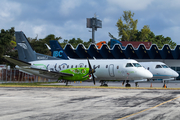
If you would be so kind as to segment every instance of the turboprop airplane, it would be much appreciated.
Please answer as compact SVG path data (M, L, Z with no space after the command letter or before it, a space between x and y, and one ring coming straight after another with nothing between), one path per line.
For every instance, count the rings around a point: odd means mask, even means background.
M147 80L163 80L163 84L164 82L163 87L168 86L166 86L165 81L174 80L176 80L174 79L180 75L175 71L168 67L165 63L161 62L139 62L139 63L153 74L153 77L150 79ZM138 80L137 80L133 82L137 83L135 84L137 85ZM139 82L141 81L143 80L139 80Z
M48 58L47 58L42 56L41 59L38 59L36 53L31 47L26 37L23 33L24 32L15 32L16 38L17 47L18 51L19 59L15 59L9 56L4 56L5 59L19 66L20 69L29 73L30 73L47 78L52 79L64 79L67 81L72 81L76 80L80 81L81 79L85 80L82 78L88 79L92 77L95 85L95 78L99 80L126 80L127 82L126 86L130 88L129 80L133 80L148 79L152 78L152 73L143 67L135 60L128 59L104 60L85 60L87 59L82 60L68 59L69 60L57 59L57 58L53 60L49 55ZM64 53L62 52L59 54L61 55ZM80 74L84 74L81 77ZM73 72L76 71L77 69L77 72ZM90 66L92 65L93 67Z
M180 75L175 71L170 68L165 64L161 62L139 62L142 66L149 70L153 75L152 80L158 79L163 80L164 86L163 84L163 88L165 85L165 81L169 80L173 80ZM57 57L59 58L66 59L65 55L63 53L63 56L60 54L65 52L63 51L62 47L59 45L58 41L54 40L51 40L50 43L51 47L49 47L46 43L46 47L47 46L49 50L51 50L53 57ZM138 82L147 81L151 80L149 79L146 79L142 80L134 80L136 87L138 87ZM123 83L123 85L125 81L124 79Z

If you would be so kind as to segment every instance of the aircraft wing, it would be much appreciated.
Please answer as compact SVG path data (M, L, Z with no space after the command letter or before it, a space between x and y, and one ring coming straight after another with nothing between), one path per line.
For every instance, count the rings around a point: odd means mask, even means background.
M34 71L39 71L39 74L41 74L53 76L60 76L58 77L63 76L74 76L74 75L69 73L59 72L47 70L35 68L30 67L32 68L25 68L27 69L36 70Z
M14 65L18 65L20 67L26 66L29 67L32 65L30 63L22 61L12 57L5 55L7 56L3 56L4 58L5 59L10 62L16 64Z
M25 62L9 56L4 56L4 60L5 59L10 62L16 64L14 65L18 65L21 69L21 67L27 69L39 72L39 74L42 74L52 76L58 76L56 77L65 76L75 76L73 74L60 72L53 71L41 69L36 68L32 68L30 63Z

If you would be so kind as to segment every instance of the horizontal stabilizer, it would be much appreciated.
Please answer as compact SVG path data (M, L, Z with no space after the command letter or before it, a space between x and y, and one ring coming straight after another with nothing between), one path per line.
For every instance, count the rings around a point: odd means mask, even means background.
M53 76L60 76L58 77L63 76L73 76L73 74L65 73L56 71L58 72L55 71L53 71L42 69L34 68L30 67L32 68L27 68L29 69L37 71L39 71L40 74L48 75Z
M21 67L22 67L25 66L23 67L27 66L31 66L31 64L27 62L22 61L12 57L6 55L2 57L5 57L3 58L10 62Z

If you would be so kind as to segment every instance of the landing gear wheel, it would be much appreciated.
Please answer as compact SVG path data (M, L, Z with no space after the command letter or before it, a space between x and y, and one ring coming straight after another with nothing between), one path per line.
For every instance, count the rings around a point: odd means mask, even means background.
M125 80L122 82L122 86L124 86Z
M131 85L127 83L125 86L126 87L131 87Z
M139 87L138 82L135 82L135 86L138 87Z
M107 85L106 81L100 81L101 85L99 86L104 86L108 87L108 83Z
M127 85L126 83L125 87L131 87L130 83L129 85L129 80L126 80Z
M68 86L68 81L66 81L66 86Z

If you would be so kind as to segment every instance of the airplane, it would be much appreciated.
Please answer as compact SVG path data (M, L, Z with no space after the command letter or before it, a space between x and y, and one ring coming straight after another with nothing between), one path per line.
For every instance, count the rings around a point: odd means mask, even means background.
M142 66L149 70L153 75L153 77L151 79L154 80L158 79L163 80L164 86L163 84L163 88L165 85L165 81L169 80L173 80L180 75L175 71L170 68L165 64L162 62L139 62ZM65 53L61 46L59 45L58 41L54 40L50 40L50 43L51 47L49 47L46 43L46 47L47 46L49 50L51 50L53 57L57 57L60 58L65 59L64 56L63 56L57 53L63 53L63 52ZM138 88L138 82L147 81L147 80L149 81L150 79L146 79L142 80L134 80L136 88L137 86ZM125 79L122 84L124 85Z
M139 63L153 74L153 76L150 80L149 78L148 81L151 80L163 80L163 84L164 82L163 87L168 86L166 86L165 81L174 80L176 80L174 79L180 75L175 71L167 66L165 63L161 62L139 62ZM137 85L138 80L133 82L137 83L135 84Z
M67 86L68 81L71 81L70 76L72 79L72 81L76 80L81 81L82 77L86 79L93 78L94 85L95 83L95 78L98 80L126 80L127 82L126 87L130 87L129 80L133 80L148 79L152 78L152 73L140 65L136 60L126 59L118 59L110 60L106 59L100 60L93 59L89 60L89 59L80 60L70 59L68 58L64 60L65 59L53 59L54 57L49 56L43 57L45 56L42 56L38 58L37 55L39 55L32 48L26 37L23 32L19 31L21 32L15 32L17 47L18 51L19 59L16 59L9 56L4 56L5 59L19 66L20 69L29 73L30 73L47 78L52 79L64 79L67 81L66 84ZM76 70L79 72L75 73L70 72L72 70ZM63 57L63 52L59 52L60 56ZM104 86L104 82L102 82L101 85ZM84 71L81 69L85 69L85 72L81 72ZM84 74L82 76L78 75L80 74ZM90 66L92 65L93 67Z

